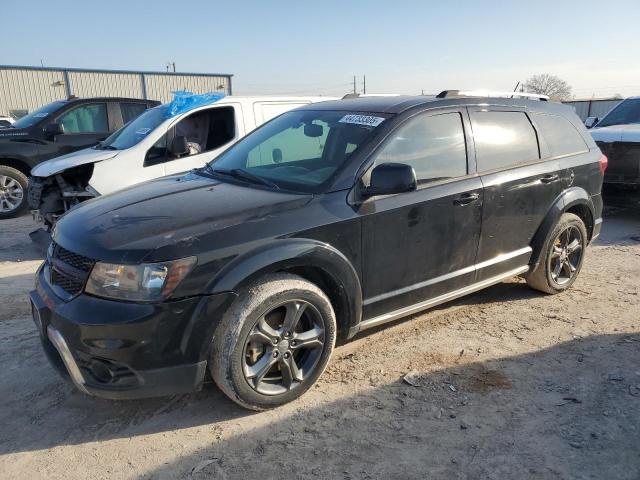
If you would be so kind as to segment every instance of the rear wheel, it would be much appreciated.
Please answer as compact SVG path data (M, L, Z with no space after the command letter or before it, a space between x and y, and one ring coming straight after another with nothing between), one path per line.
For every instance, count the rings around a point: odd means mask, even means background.
M527 277L527 283L533 288L551 294L559 293L569 288L575 281L582 267L588 239L585 223L576 215L569 213L564 213L548 237L543 247L543 254L538 265Z
M246 408L257 410L273 408L298 398L314 384L327 366L335 344L336 332L336 320L330 301L316 285L298 276L287 274L275 274L267 277L242 292L234 304L226 314L215 332L209 363L212 376L222 391L234 401Z
M0 165L0 219L14 217L20 214L27 206L26 194L28 182L27 177L20 171L11 167Z

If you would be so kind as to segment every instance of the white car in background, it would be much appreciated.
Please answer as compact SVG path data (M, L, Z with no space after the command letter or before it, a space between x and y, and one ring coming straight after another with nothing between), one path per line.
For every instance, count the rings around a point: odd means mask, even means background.
M622 101L601 119L594 117L589 117L585 123L595 141L602 151L608 157L608 166L604 178L604 183L632 186L640 189L640 97L631 97Z
M4 116L0 115L0 128L5 128L10 126L14 123L14 119L12 117L8 116Z
M51 227L59 216L70 208L84 200L113 192L144 181L201 167L255 128L286 111L311 103L334 99L329 97L256 97L230 96L173 115L172 102L148 110L95 146L43 162L32 169L28 197L30 207L35 217Z

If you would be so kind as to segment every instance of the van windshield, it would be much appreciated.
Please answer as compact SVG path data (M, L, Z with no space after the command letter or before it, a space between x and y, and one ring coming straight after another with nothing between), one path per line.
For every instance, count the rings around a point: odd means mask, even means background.
M232 177L238 180L303 193L321 193L337 171L358 149L372 138L376 129L389 115L374 113L361 114L342 111L318 111L298 110L285 113L256 130L226 151L209 165L205 171L224 179Z
M12 124L13 128L27 128L32 126L41 121L64 106L66 102L62 101L57 101L46 105L22 117Z
M636 124L640 123L640 98L629 99L618 104L610 113L606 115L602 121L598 123L597 127L602 127L615 125Z
M127 124L122 127L96 146L95 149L118 150L128 149L142 141L145 137L162 123L167 117L168 105L162 105L148 110Z

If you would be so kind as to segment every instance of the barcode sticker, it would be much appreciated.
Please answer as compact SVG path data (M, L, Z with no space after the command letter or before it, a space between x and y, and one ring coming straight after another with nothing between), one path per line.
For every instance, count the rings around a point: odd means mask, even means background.
M386 119L380 117L364 115L352 114L347 114L338 121L341 123L358 124L372 127L376 127Z

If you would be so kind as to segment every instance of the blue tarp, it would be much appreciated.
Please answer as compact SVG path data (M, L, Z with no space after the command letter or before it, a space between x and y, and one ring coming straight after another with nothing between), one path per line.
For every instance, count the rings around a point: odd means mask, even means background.
M167 118L175 116L183 113L198 107L214 103L225 97L225 95L221 93L214 93L196 94L186 91L175 91L173 100L168 105L166 114Z

